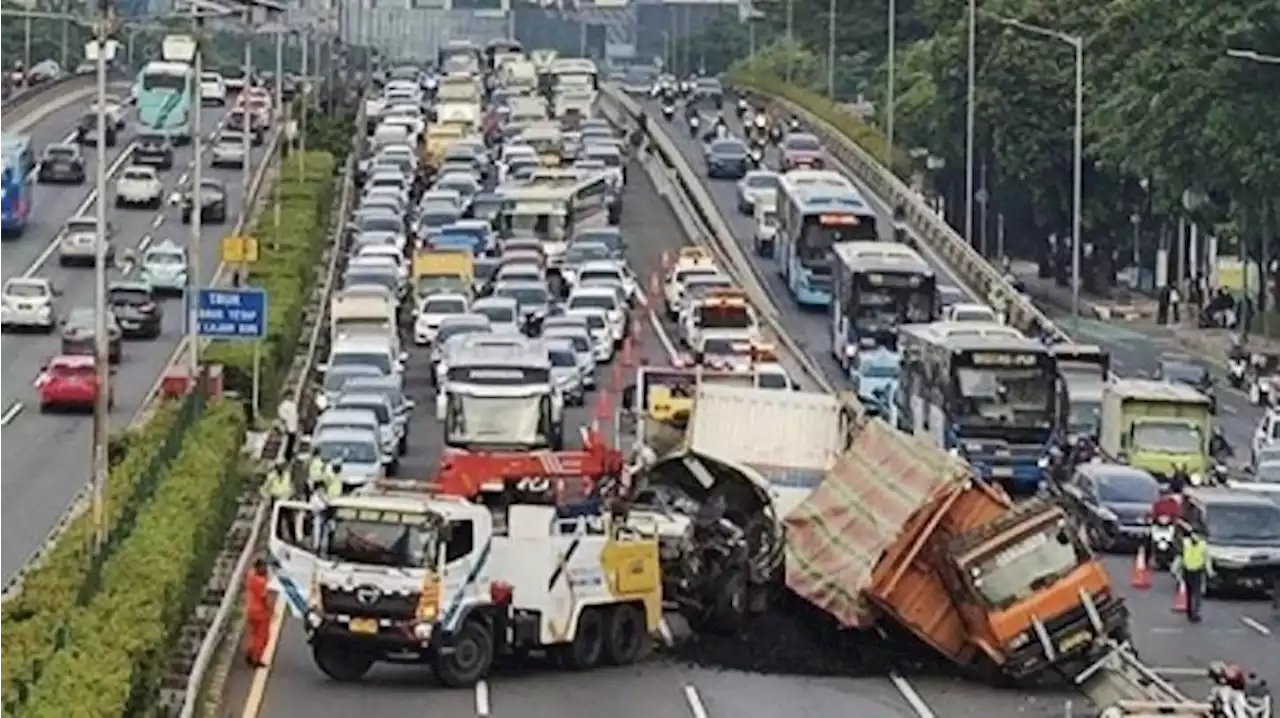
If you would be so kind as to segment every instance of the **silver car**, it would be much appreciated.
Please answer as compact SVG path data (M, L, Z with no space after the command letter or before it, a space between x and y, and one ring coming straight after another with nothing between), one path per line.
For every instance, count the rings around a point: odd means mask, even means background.
M749 215L753 213L757 202L766 198L776 197L778 189L779 178L776 173L766 170L751 170L737 184L737 207L741 213Z
M551 317L543 325L543 339L563 339L570 342L576 355L584 389L591 390L596 387L596 375L597 361L591 336L585 322L578 317ZM574 320L573 322L562 322L554 325L550 323L561 319Z
M213 167L242 167L245 160L245 137L243 132L225 131L219 133L213 144L210 162Z
M583 372L572 340L561 337L544 337L544 342L550 359L552 380L564 397L566 404L579 406L585 403L585 389Z
M380 445L378 432L367 429L343 428L329 428L314 434L310 441L310 456L319 457L328 465L336 460L341 462L340 477L345 489L351 490L385 478L384 461L385 457Z
M75 265L94 266L99 244L99 238L97 224L94 218L81 216L72 218L67 221L58 239L59 263L64 266ZM105 261L109 263L114 261L114 249L110 241L111 225L107 224L107 237L102 239L105 246Z
M315 394L315 402L316 408L322 411L330 407L345 390L348 382L358 378L378 377L383 375L377 368L371 365L352 364L330 368L325 374L321 390Z
M385 462L390 473L395 473L398 463L398 457L403 453L401 441L404 435L405 426L396 413L389 400L384 394L353 394L349 389L338 397L332 408L339 410L347 409L373 412L377 419L381 447L386 457Z

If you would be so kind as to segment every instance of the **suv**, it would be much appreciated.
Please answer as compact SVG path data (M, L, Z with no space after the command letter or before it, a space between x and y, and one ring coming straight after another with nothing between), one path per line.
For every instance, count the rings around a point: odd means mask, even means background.
M58 238L59 263L63 266L80 265L94 266L99 238L96 220L92 217L80 216L69 219L64 226ZM107 230L107 237L103 239L105 246L105 261L111 264L114 260L114 249L110 241L112 227L108 223Z
M68 144L54 144L46 147L40 161L36 180L40 183L59 183L82 184L86 181L86 171L85 162L80 150L76 145Z
M172 168L174 163L174 147L172 142L167 136L155 133L145 133L138 136L133 153L133 164L153 166L163 170Z
M163 185L154 166L132 165L124 170L116 185L115 207L144 206L154 209L160 208L163 201Z
M232 167L239 168L243 167L246 156L244 133L236 131L219 132L212 145L210 164L214 167Z

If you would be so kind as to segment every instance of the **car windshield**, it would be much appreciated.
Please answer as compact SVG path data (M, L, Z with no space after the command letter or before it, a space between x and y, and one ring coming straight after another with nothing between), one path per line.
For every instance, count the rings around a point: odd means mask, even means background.
M790 388L790 384L788 378L780 373L766 372L759 375L757 383L760 388L778 390L785 390Z
M547 439L546 424L543 420L545 396L476 396L450 392L448 396L448 409L445 427L447 440L452 444L491 443L504 444L545 445Z
M1101 401L1071 400L1069 406L1068 430L1074 433L1094 435L1099 430L1101 418Z
M1006 608L1054 583L1057 579L1075 568L1080 559L1070 537L1055 526L1050 526L1001 549L993 555L978 560L968 569L974 585L985 599L998 609Z
M376 441L320 439L316 452L324 461L328 462L339 459L346 463L369 464L378 462L380 457Z
M577 294L570 298L567 306L569 310L576 309L594 308L598 309L611 310L616 307L616 301L613 296L602 293L593 292L588 294Z
M900 374L900 365L896 362L879 360L879 362L871 361L864 364L859 367L859 377L867 379L897 379Z
M1138 473L1125 472L1120 474L1099 476L1096 482L1098 497L1103 503L1126 503L1150 505L1159 497L1159 485L1154 479L1147 475Z
M217 141L218 145L226 146L229 145L237 147L241 147L247 138L247 134L227 131L220 134Z
M96 234L97 228L96 220L91 219L74 219L67 222L66 227L67 234L78 234L83 233L92 234Z
M464 313L467 308L464 300L457 297L430 297L424 303L422 311L426 314L457 314Z
M147 303L151 301L151 297L149 292L141 288L125 287L115 287L109 289L108 293L109 303L114 304L139 305Z
M777 177L771 173L754 173L748 176L746 185L754 189L772 189L777 187Z
M53 158L57 158L64 159L74 157L76 153L75 149L71 147L61 146L51 146L46 149L46 156Z
M1167 422L1146 420L1134 426L1132 442L1135 450L1160 453L1183 454L1200 453L1203 445L1203 435L1197 426L1183 422Z
M621 272L614 268L595 268L581 271L578 277L579 282L587 282L599 280L604 280L617 283L622 281Z
M378 371L370 366L351 365L344 367L331 369L325 376L323 387L326 392L335 392L341 390L348 381L354 377L379 375Z
M394 512L361 512L347 516L340 511L335 519L330 520L324 554L327 559L348 563L374 566L405 567L421 567L435 564L438 549L438 532L419 515Z
M1234 541L1251 542L1255 541L1271 543L1280 541L1280 506L1256 504L1213 504L1206 509L1207 525L1207 535L1215 541L1228 543Z
M376 368L382 375L391 374L392 361L389 353L377 351L344 351L333 355L330 363L331 367L356 366L364 366Z
M582 313L586 320L588 328L592 331L599 331L604 329L606 325L604 314L599 312Z
M74 364L66 363L54 363L50 368L53 375L63 378L80 377L92 377L96 375L96 371L95 366L91 363L78 363Z
M378 232L397 233L403 230L404 223L397 217L390 214L377 214L375 215L365 215L360 217L358 227L358 231L362 233L367 232Z
M492 323L499 324L508 324L515 321L515 316L513 310L509 307L491 305L474 308L472 310L487 317Z
M19 298L42 298L49 295L48 289L45 285L41 284L21 282L12 282L4 287L4 295Z
M746 353L740 348L741 340L717 337L713 337L705 340L703 344L703 352L708 355L719 356L728 356L742 354Z
M588 242L600 244L610 249L611 252L615 252L621 247L622 241L622 237L618 232L610 230L599 230L597 231L587 231L579 232L575 237L572 244L576 245L581 242Z
M588 351L592 348L588 337L581 333L553 332L546 335L560 338L564 338L570 341L575 352L583 353Z
M439 330L437 334L437 344L442 345L448 342L448 340L458 336L463 336L471 334L485 333L489 331L488 327L477 325L453 324L444 324Z
M563 257L564 264L577 265L590 261L609 258L611 253L608 247L602 244L594 242L576 242L568 247Z
M550 348L548 354L553 367L575 367L577 362L575 351L570 347L565 347L561 348Z
M792 136L787 139L784 146L784 150L789 151L804 151L809 152L821 150L821 144L816 138L809 136Z
M379 424L384 425L389 423L391 418L389 410L386 404L381 401L367 400L349 400L345 399L338 402L337 409L353 409L373 412Z
M142 168L128 168L123 175L123 179L138 181L150 181L157 176L152 172Z
M496 296L515 299L520 306L545 305L549 300L549 294L545 287L539 286L508 286L499 287L495 291Z
M71 310L66 319L67 328L82 331L92 331L95 325L95 317L93 309L85 308L79 308Z
M1203 367L1193 364L1177 362L1165 363L1161 368L1161 373L1167 380L1191 384L1201 384L1207 377L1208 371Z
M746 152L746 146L738 140L727 139L717 141L711 145L711 154L730 157L745 156Z

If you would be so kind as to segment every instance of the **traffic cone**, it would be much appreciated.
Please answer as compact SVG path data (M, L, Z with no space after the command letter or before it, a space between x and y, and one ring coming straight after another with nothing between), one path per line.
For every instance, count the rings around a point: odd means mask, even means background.
M634 367L634 349L632 337L629 334L624 341L622 360L622 366L629 368Z
M1139 589L1149 589L1152 585L1152 577L1150 569L1147 562L1145 546L1139 546L1135 559L1132 575L1132 587Z
M1184 580L1179 579L1174 598L1172 609L1174 613L1186 613L1188 608L1188 599L1186 585Z

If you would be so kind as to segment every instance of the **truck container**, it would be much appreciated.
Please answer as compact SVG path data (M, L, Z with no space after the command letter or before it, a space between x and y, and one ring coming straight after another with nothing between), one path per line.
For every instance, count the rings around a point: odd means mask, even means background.
M167 62L193 64L197 49L197 44L193 36L182 34L166 35L162 41L162 59Z
M1178 467L1184 468L1192 478L1201 477L1209 467L1209 443L1212 433L1212 408L1210 399L1193 388L1173 383L1142 379L1116 379L1104 388L1099 446L1104 454L1149 472L1161 480L1171 477Z

